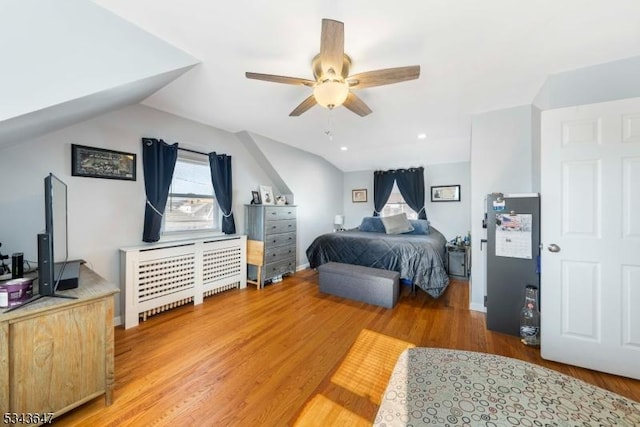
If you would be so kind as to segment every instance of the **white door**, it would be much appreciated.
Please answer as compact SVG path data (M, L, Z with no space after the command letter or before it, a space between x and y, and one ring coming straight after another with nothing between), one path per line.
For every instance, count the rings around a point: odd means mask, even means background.
M543 358L597 370L640 379L640 98L631 99L546 111L542 113L541 170L541 315L541 354Z

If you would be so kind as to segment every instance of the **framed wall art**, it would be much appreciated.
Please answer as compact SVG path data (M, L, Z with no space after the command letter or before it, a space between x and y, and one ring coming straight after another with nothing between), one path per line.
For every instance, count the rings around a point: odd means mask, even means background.
M460 185L448 185L446 186L431 186L431 202L443 202L460 201Z
M252 195L251 205L252 204L261 204L261 202L260 195L258 191L251 191Z
M262 204L267 205L273 205L275 199L273 193L272 187L268 186L260 185L260 195Z
M352 192L352 202L355 203L360 203L367 202L367 189L353 189Z
M72 144L72 176L112 179L136 181L136 154L80 145Z

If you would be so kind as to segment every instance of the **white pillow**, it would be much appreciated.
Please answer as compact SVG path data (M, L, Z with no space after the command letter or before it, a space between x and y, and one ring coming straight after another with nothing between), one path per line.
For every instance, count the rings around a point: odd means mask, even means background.
M409 232L415 230L407 218L405 213L401 213L393 216L381 217L381 220L385 228L386 234L399 234Z

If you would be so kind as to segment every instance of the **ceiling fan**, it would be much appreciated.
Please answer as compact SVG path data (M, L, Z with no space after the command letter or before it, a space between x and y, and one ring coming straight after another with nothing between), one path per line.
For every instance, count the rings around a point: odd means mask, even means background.
M349 71L351 64L351 58L344 53L344 23L329 19L322 19L320 52L312 61L312 67L315 80L293 77L246 72L246 78L295 85L303 85L313 88L313 94L300 103L289 115L297 117L317 104L329 109L343 105L353 112L363 117L373 112L352 90L391 84L419 78L420 66L418 65L376 70L350 75Z

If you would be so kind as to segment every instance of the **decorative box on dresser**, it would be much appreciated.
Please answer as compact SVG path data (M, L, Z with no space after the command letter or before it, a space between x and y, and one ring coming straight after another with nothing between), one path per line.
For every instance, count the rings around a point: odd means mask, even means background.
M264 259L262 271L262 283L289 273L294 273L296 268L296 206L292 205L245 205L245 228L248 240L264 241ZM249 266L248 276L252 278L258 274L255 267Z

